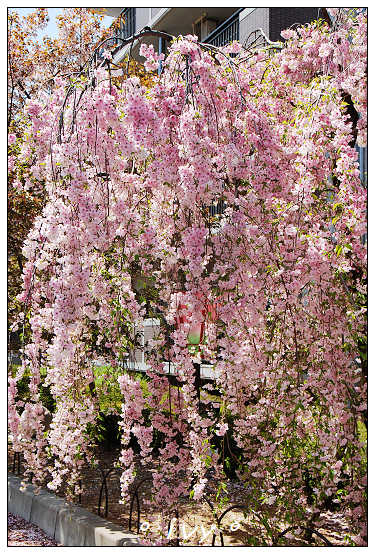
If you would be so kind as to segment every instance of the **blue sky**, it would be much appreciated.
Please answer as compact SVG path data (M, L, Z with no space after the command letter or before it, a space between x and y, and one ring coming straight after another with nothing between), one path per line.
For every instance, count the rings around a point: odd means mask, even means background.
M55 22L55 16L61 14L63 8L48 8L50 20L46 28L38 32L38 39L41 41L44 35L53 38L57 37L57 28ZM26 8L10 7L10 11L15 11L19 13L19 15L23 16L33 12L36 8ZM113 21L113 17L105 16L103 23L105 27L109 27L109 26Z

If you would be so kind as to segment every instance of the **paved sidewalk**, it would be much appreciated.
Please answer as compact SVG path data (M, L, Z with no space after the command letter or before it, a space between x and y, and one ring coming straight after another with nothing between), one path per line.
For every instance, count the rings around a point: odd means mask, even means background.
M8 546L62 546L35 525L28 522L20 517L8 512Z

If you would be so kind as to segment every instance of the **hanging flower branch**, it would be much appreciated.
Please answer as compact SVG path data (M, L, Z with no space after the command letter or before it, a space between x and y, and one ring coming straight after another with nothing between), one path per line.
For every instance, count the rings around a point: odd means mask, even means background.
M358 344L365 332L365 310L362 300L366 275L366 248L360 238L365 232L366 192L361 182L354 136L359 146L366 144L366 18L362 12L332 28L321 21L282 33L286 44L276 52L273 44L258 50L245 50L236 42L220 50L197 42L194 36L174 38L165 60L144 44L140 50L151 72L161 63L163 70L148 90L133 76L116 82L117 71L107 54L101 67L93 68L93 58L81 76L56 80L54 92L42 101L30 101L26 108L31 123L19 158L32 158L30 173L42 183L48 199L25 244L24 292L21 297L31 334L22 368L10 384L10 423L16 450L22 448L36 480L47 473L46 450L55 456L49 487L56 489L67 474L73 493L84 462L91 459L92 443L88 429L97 421L99 392L93 360L104 351L122 392L122 492L125 501L136 474L130 436L136 436L145 462L149 459L154 431L163 435L159 468L153 475L153 502L167 516L172 515L181 495L192 492L198 500L204 492L209 468L222 476L222 460L213 443L216 436L223 444L229 431L242 454L236 473L249 492L249 505L272 509L273 519L268 521L270 533L280 532L279 523L285 516L303 521L303 501L309 501L313 519L328 501L342 504L361 545L365 534L365 471L358 429L359 422L366 419L366 381ZM148 316L156 321L153 337L144 347L149 392L145 396L136 377L125 366L139 344L136 330ZM41 430L40 372L44 367L57 407L46 440ZM32 441L18 414L17 383L26 369L30 372L32 396L25 409L38 440ZM197 365L209 361L216 376L214 383L197 387ZM147 539L152 545L165 543L168 529L161 528ZM171 386L168 376L172 365L179 386ZM147 31L127 39L128 43L156 32ZM214 403L209 393L213 387L221 394ZM193 328L199 329L199 340L191 340Z

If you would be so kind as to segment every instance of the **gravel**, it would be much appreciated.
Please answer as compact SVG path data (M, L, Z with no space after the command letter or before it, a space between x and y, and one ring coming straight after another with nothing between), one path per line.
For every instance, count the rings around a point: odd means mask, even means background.
M62 546L56 542L43 531L36 526L13 514L8 511L8 546Z

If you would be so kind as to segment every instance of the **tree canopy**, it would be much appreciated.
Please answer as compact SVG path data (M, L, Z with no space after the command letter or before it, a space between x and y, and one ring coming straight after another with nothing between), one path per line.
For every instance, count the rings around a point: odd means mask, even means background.
M116 28L116 22L111 29L103 27L103 15L83 8L64 8L56 18L58 34L55 38L45 36L41 42L36 33L47 25L49 17L47 8L37 8L35 12L20 17L17 11L8 10L8 130L9 134L8 153L9 178L8 183L8 318L11 323L16 316L19 306L16 299L21 289L21 277L25 260L22 254L22 246L37 214L40 214L44 204L45 196L39 187L35 188L29 178L25 183L25 176L19 163L16 171L14 166L22 139L27 126L24 113L25 104L28 100L38 98L41 93L51 93L54 87L54 80L57 76L78 74L96 46L112 35ZM145 71L131 60L130 65L130 74L136 74L145 79ZM23 166L29 163L25 160Z

